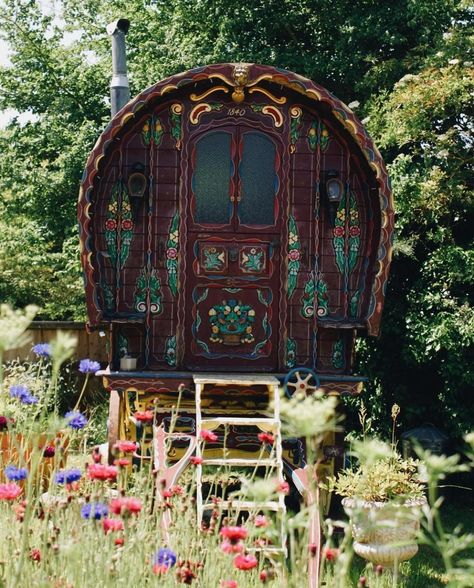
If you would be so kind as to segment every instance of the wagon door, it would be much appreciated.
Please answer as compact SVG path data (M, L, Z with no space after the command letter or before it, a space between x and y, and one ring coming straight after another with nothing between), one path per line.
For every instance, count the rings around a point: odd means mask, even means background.
M278 368L278 283L280 260L281 199L282 187L280 180L281 146L278 139L262 131L241 125L212 128L192 139L189 180L188 240L186 282L186 364L189 369L202 368L216 370L234 369L238 371L260 370L271 371Z

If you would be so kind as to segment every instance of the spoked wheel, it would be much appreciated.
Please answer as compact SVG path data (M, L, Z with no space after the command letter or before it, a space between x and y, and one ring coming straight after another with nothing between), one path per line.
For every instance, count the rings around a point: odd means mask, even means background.
M320 387L320 380L317 374L310 368L301 367L299 368L295 368L287 374L284 380L284 386L286 395L290 398L297 392L302 392L306 395L316 392Z

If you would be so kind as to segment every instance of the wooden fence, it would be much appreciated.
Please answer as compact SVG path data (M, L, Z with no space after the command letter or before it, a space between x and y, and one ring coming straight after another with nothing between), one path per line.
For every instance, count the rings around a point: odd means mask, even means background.
M38 343L47 343L54 339L59 331L71 333L77 340L77 344L76 351L73 358L78 360L86 358L92 359L101 362L102 364L107 363L108 359L106 344L108 340L108 333L97 331L88 334L84 323L80 322L54 321L34 321L27 330L31 340L25 345L17 349L10 350L4 354L4 361L11 361L16 359L23 360L30 360L36 358L31 348Z

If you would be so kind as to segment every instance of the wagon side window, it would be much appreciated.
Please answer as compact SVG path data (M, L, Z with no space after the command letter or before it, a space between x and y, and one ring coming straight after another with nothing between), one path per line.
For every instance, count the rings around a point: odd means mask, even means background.
M240 222L245 225L275 225L275 198L278 187L278 180L275 169L276 157L276 147L273 141L263 133L257 132L248 132L243 134L243 140L241 160L239 167L239 174L241 185L241 199L238 209L238 214Z
M208 223L217 224L229 224L232 211L230 197L230 183L232 175L231 144L232 137L229 132L217 131L205 135L196 143L195 162L192 187L195 198L194 215L195 222L202 224Z

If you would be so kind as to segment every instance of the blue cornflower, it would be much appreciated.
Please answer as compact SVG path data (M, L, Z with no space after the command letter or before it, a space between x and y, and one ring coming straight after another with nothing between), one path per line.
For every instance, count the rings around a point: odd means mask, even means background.
M27 478L28 472L27 468L18 468L14 465L10 465L4 468L4 472L5 476L11 481L19 481L23 480Z
M74 468L74 469L58 471L55 475L55 482L58 484L70 484L77 481L81 478L82 474L81 469Z
M86 426L88 422L87 418L78 411L73 410L65 414L65 417L67 421L67 425L76 430L82 429Z
M38 343L32 347L32 351L36 354L37 357L47 358L51 356L51 345L48 343Z
M24 404L38 404L38 398L32 395L29 390L27 386L19 384L21 385L16 385L10 386L10 395L12 398L16 398L20 400Z
M88 359L83 359L82 361L81 359L79 366L79 370L81 373L88 374L97 372L101 368L100 364L96 361L95 361Z
M86 519L92 519L99 520L107 516L109 510L107 505L102 503L85 503L81 509L81 516Z
M17 398L21 400L25 397L30 396L30 391L27 386L20 384L18 385L13 385L9 387L11 399L12 398Z
M155 553L153 562L155 566L159 566L167 568L173 567L176 564L177 558L176 554L169 548L161 548Z

